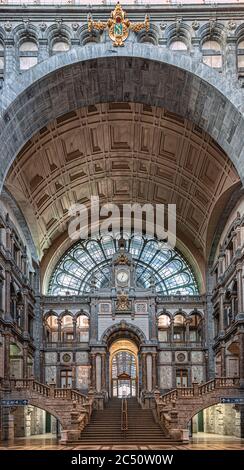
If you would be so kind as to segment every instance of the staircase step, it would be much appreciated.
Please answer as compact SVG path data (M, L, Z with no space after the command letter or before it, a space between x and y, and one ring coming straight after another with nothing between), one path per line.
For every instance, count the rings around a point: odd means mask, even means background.
M143 410L136 399L128 399L128 429L125 434L121 429L121 408L122 402L118 399L112 399L107 404L104 410L95 410L92 415L90 422L81 435L80 444L101 444L111 445L136 444L146 444L159 445L173 443L165 434L159 425L159 424L155 422L151 409Z

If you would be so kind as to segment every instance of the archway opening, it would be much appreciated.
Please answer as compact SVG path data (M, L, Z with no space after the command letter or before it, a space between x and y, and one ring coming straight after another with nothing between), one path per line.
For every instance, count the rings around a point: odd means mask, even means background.
M109 350L110 356L110 396L120 398L129 398L138 396L138 381L139 377L138 370L138 347L132 340L124 339L119 339L112 343Z
M242 438L244 435L243 423L244 411L244 406L232 403L218 403L201 410L191 419L190 426L190 433L194 441L211 438L216 439L229 439Z
M41 439L57 439L60 434L61 426L57 418L48 411L38 407L29 404L25 406L18 406L12 409L10 413L8 419L10 424L9 431L12 427L12 437L16 438Z

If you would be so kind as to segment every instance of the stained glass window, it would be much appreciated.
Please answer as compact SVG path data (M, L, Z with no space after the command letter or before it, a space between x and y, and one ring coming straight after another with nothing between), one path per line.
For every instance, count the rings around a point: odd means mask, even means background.
M81 295L90 291L92 282L95 282L96 288L109 287L111 278L111 260L113 256L118 250L118 240L109 237L105 237L100 240L91 240L79 241L66 252L56 266L50 280L48 292L51 295ZM193 271L188 263L179 252L159 244L156 239L144 239L143 237L134 235L130 239L126 241L126 249L132 255L135 265L137 287L149 288L153 277L156 291L161 295L199 295L198 286Z

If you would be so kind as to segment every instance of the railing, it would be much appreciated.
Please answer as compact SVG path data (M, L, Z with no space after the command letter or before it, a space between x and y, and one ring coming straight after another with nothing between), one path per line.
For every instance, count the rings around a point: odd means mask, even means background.
M158 397L158 404L168 404L173 402L182 397L187 398L185 397L201 396L211 392L216 389L223 388L234 388L239 387L239 378L234 378L220 377L221 378L216 378L209 381L201 385L195 384L191 387L183 387L185 388L180 387L170 391L163 395Z
M216 378L212 380L207 382L204 384L199 386L199 395L203 395L215 389L222 388L229 388L238 387L239 385L239 378L233 378L219 377L221 378Z
M33 379L10 379L10 383L11 389L30 389L42 395L47 397L50 396L50 387L37 381Z
M121 431L125 433L128 429L128 414L127 399L125 398L122 399L121 410Z

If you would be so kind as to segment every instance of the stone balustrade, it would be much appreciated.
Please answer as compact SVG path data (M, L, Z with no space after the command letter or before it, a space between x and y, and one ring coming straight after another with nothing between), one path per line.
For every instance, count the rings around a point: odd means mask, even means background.
M62 428L61 435L61 443L65 443L75 440L79 440L82 431L89 422L92 413L94 400L92 391L86 396L75 390L68 388L57 388L55 382L49 385L43 384L33 379L10 379L8 382L0 381L0 390L3 394L5 399L15 399L18 391L18 399L24 399L28 400L28 404L41 408L56 417L60 423Z
M236 377L232 378L226 377L219 377L200 385L197 383L193 383L192 387L178 388L170 391L163 395L160 395L159 389L154 392L155 400L155 406L159 422L162 426L172 438L183 441L189 440L188 426L191 418L201 410L210 406L220 403L221 399L227 397L244 398L244 391L240 387L240 379Z

